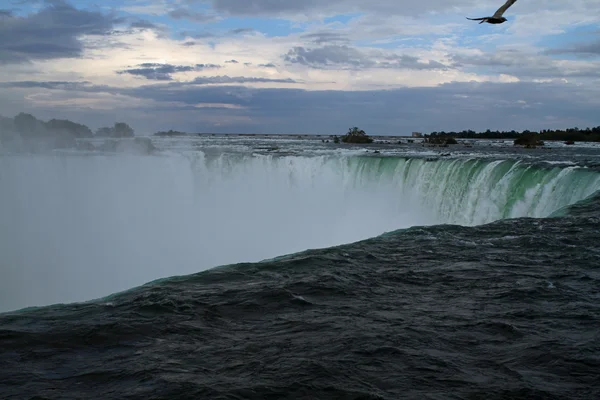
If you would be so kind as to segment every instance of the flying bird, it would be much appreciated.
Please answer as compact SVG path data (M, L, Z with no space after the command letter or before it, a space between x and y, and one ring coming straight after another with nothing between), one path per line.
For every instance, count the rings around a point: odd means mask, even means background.
M514 4L518 0L507 0L505 4L500 7L494 14L494 15L490 17L474 18L470 18L466 17L467 19L472 20L480 20L479 24L486 22L492 24L500 24L508 20L502 16L506 10Z

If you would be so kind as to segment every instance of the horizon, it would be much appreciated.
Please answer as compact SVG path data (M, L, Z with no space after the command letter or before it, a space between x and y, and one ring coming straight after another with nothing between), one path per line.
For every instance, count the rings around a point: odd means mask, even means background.
M545 131L574 133L600 129L600 126L575 127L561 128L549 128L538 130L493 130L489 129L478 131L464 129L459 131L432 131L428 132L414 131L404 134L389 134L384 133L376 134L370 134L366 132L368 136L372 137L387 138L401 138L422 139L427 136L448 135L466 133L471 134L482 135L481 139L496 139L482 136L489 133L510 134L516 133L521 135L526 133L541 134ZM171 132L178 134L184 134L179 136L227 135L242 136L274 136L278 135L283 136L310 136L331 138L335 136L342 136L346 133L311 133L307 132L301 133L269 132L271 133L257 132L236 132L182 131L171 129L164 129L150 133L146 132L140 135L134 132L134 137L169 136L158 134ZM104 129L112 129L116 123L123 123L129 127L128 121L115 121L112 123L106 124L96 129L90 129L95 137L106 137L103 135L98 135L98 131ZM59 120L79 123L89 129L85 123L58 118L50 118L46 120L39 119L34 115L30 114L39 121L46 123L52 120ZM19 114L29 114L22 112L12 117L8 117L4 115L0 114L0 118L15 119ZM422 136L413 136L414 132ZM457 138L466 138L458 136Z
M349 126L359 126L372 136L390 136L390 132L495 131L559 129L600 126L600 2L576 0L569 3L547 0L542 6L519 0L505 14L508 21L499 25L478 24L464 18L491 15L504 0L407 1L383 0L367 5L351 0L272 3L266 0L188 0L169 3L159 0L106 1L101 7L88 0L71 1L53 0L18 2L0 0L0 108L5 116L25 112L42 119L67 119L96 129L123 120L137 132L177 131L243 134L326 135L345 132Z

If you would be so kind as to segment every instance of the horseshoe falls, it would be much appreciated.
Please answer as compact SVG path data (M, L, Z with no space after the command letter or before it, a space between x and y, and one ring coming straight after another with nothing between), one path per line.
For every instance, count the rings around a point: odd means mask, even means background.
M588 143L528 150L488 140L441 149L412 144L335 145L316 138L211 136L175 139L152 138L156 150L146 151L132 143L121 146L100 146L92 139L79 150L0 154L0 363L0 398L242 398L247 399L286 398L394 399L401 398L597 398L597 351L600 235L600 148Z
M524 164L519 160L490 160L471 158L441 159L433 162L423 158L360 156L288 156L224 153L209 155L199 151L190 154L122 155L17 155L2 158L0 177L0 220L2 224L0 251L8 271L1 283L0 303L4 309L92 299L130 288L158 278L189 274L219 265L256 261L312 248L321 248L362 240L395 230L416 226L443 224L478 225L505 218L546 217L566 206L587 198L600 188L600 173L577 167L544 167Z

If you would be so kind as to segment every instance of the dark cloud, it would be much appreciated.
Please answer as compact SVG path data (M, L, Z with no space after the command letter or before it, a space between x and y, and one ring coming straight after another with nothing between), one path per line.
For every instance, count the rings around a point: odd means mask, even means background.
M190 37L196 39L201 39L215 37L216 35L212 33L208 32L199 32L201 33L186 31L184 31L179 34L183 37Z
M215 20L214 16L198 12L185 8L178 8L171 10L168 14L171 18L180 20L181 19L186 19L191 21L203 23L208 22Z
M2 10L4 9L0 10L0 17L11 17L12 15L12 11L10 10Z
M281 79L264 78L256 77L230 77L226 75L224 76L198 77L193 80L192 83L198 85L213 84L248 83L299 83L291 78Z
M234 29L228 32L232 33L230 34L237 34L253 32L256 30L252 28L236 28L238 29Z
M600 63L596 62L582 63L575 64L563 61L559 62L549 57L538 54L527 53L515 50L505 50L492 53L485 53L473 55L450 55L453 66L459 68L467 68L472 67L479 68L484 67L496 73L502 73L522 78L591 78L600 77Z
M316 67L322 67L330 65L337 66L341 66L364 67L366 63L372 65L372 61L356 49L348 46L329 45L323 47L312 49L299 46L293 48L284 56L284 60L292 63L296 63Z
M489 129L514 130L595 126L599 125L600 88L592 85L582 86L557 82L545 83L518 82L512 83L454 83L431 87L357 91L285 89L262 89L239 86L206 85L205 83L224 82L223 78L210 77L199 83L175 82L161 83L134 88L96 86L78 82L48 82L3 84L4 88L16 87L34 90L36 86L47 90L68 88L72 92L60 94L58 98L76 99L79 93L108 93L140 99L139 104L152 99L152 105L113 110L107 114L118 112L133 126L147 126L150 133L160 130L177 129L191 131L289 133L343 133L350 126L359 126L372 134L409 134L413 131L427 132L471 129L482 131ZM86 123L87 115L91 118L100 110L89 110L77 115L77 120ZM216 126L206 122L218 117L222 125ZM231 84L244 78L228 78ZM0 95L9 91L0 89Z
M231 60L225 61L225 63L230 63L237 64L240 62L234 59Z
M110 35L114 25L123 21L113 16L95 12L79 10L62 1L53 1L37 12L24 17L18 17L11 14L3 14L0 26L0 63L19 63L37 59L72 58L81 56L83 49L83 45L79 38L83 35Z
M149 80L169 81L173 79L172 74L180 72L184 72L199 71L207 69L213 69L220 68L220 65L210 64L197 64L193 66L188 66L154 63L142 63L133 68L117 71L118 74L126 74L142 76Z
M256 30L252 28L238 28L230 30L225 34L221 33L222 34L217 34L210 32L201 32L183 31L178 34L182 37L190 37L196 39L201 39L222 37L226 37L229 35L237 35L250 32L254 32Z
M221 68L221 66L220 65L212 64L195 64L196 70L209 69Z
M310 16L335 15L365 12L389 15L417 15L433 11L440 12L448 9L459 8L465 6L473 6L473 0L454 0L450 3L446 0L431 0L409 1L387 0L370 1L358 0L304 0L300 1L264 0L212 0L213 8L219 12L235 15L248 16L274 16L297 15ZM188 2L203 2L207 0L188 0Z
M183 89L179 85L175 91L168 85L163 88L148 86L131 90L127 94L137 97L169 102L182 102L191 106L201 103L220 103L240 106L240 110L231 110L231 116L246 116L257 122L259 127L237 126L233 131L256 130L269 133L276 132L297 133L301 132L332 133L347 129L347 125L356 125L376 134L397 134L418 131L454 130L471 129L481 130L490 129L539 129L556 126L563 119L567 127L575 117L582 126L599 123L597 112L599 90L592 88L584 90L574 85L549 83L539 84L518 82L509 84L477 83L453 83L430 88L408 88L389 90L359 91L309 91L298 89L258 89L243 87L201 86L197 87L187 86ZM554 117L553 121L547 121L548 116Z
M308 34L301 35L301 38L309 40L319 45L326 43L348 43L350 42L349 38L345 35L337 32L330 32L325 31L321 32L317 32Z
M296 1L250 0L212 0L213 7L218 11L236 15L273 15L291 12L299 12L315 5L320 1L312 0Z
M346 45L327 45L319 48L307 48L300 46L292 48L288 53L283 56L285 61L292 63L302 64L315 68L343 68L347 69L378 68L411 69L447 69L450 67L435 61L421 62L418 58L406 55L386 54L382 52L376 52L372 51L368 53Z
M568 54L576 54L585 57L594 57L600 55L600 40L589 43L577 43L572 45L568 47L552 49L548 49L543 53L549 55Z
M269 63L265 64L261 64L257 65L260 67L267 68L276 68L276 65L272 63Z
M73 91L76 90L80 90L85 91L87 87L91 83L88 81L44 81L18 81L16 82L0 82L0 87L7 88L24 88L22 89L35 88L52 89L69 90Z
M388 55L383 57L383 60L378 62L377 67L386 68L412 69L415 70L425 70L434 69L445 70L450 69L450 67L437 61L432 60L428 60L427 62L420 61L417 57L406 55Z
M130 25L131 28L143 29L158 30L162 30L163 28L149 21L142 20L133 21Z
M141 30L150 30L154 32L158 37L164 38L168 36L169 32L168 27L163 25L163 26L153 23L149 21L137 18L124 18L123 21L127 21L129 24L128 29L122 30L124 29L114 30L110 32L111 36L124 36L134 34ZM122 47L131 47L126 45L120 44L111 43L109 47L113 48L118 45Z

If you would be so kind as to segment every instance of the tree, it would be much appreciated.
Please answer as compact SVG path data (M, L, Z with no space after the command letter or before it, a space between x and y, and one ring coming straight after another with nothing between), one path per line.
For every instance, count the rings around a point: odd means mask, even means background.
M24 113L19 113L14 119L14 125L18 133L19 133L24 137L36 137L45 133L45 128L43 122L34 117L33 115Z
M134 131L128 124L121 122L115 124L112 128L107 127L99 128L96 132L96 136L101 137L112 137L116 138L129 137L134 137Z
M128 124L121 122L119 122L114 124L114 130L115 136L120 137L133 137L134 135L134 131Z
M103 127L96 130L95 136L100 137L111 137L113 134L113 128L107 127Z
M45 123L46 128L50 131L58 133L68 133L77 138L89 137L93 136L92 132L87 126L73 122L69 120L63 120L53 119Z
M357 127L349 128L347 135L342 136L341 141L345 143L372 143L373 139L368 136L365 132Z

